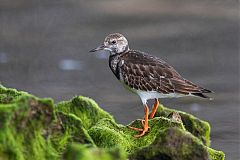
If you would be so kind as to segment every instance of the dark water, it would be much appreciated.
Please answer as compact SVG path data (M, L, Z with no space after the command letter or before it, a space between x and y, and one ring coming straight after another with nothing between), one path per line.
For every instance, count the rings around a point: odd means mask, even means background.
M6 86L27 91L41 97L52 97L57 101L66 100L75 95L82 95L92 97L100 106L114 115L118 122L126 124L135 119L142 117L144 112L139 98L125 90L116 79L108 67L107 55L87 53L88 51L101 43L106 35L113 32L121 32L128 38L131 48L137 49L148 52L161 58L171 64L186 78L214 91L214 100L210 101L194 98L168 99L161 100L162 103L173 108L189 112L204 120L209 121L212 127L211 139L213 148L224 151L228 160L240 160L239 153L239 73L239 26L238 1L211 0L195 1L186 0L178 1L157 0L143 1L138 0L130 1L117 1L107 0L103 1L61 0L15 0L9 1L5 0L0 2L0 81Z

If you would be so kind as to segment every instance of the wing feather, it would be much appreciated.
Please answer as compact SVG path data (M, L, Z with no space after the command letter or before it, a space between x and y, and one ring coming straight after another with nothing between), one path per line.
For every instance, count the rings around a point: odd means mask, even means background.
M187 95L193 93L195 94L200 93L208 93L207 90L185 79L171 66L164 61L158 58L139 51L132 50L124 54L120 57L125 61L120 67L122 75L122 81L126 84L135 89L146 91L156 91L160 93L166 94L171 93L178 93Z

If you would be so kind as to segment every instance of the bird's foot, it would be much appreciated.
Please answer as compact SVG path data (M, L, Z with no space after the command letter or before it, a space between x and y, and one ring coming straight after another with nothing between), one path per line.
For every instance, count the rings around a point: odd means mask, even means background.
M149 110L147 104L144 105L145 109L145 119L140 121L142 122L141 123L143 128L137 128L128 126L130 127L128 128L141 132L140 134L133 136L136 138L138 138L144 136L147 131L148 131L150 127L148 125L148 116Z
M138 138L144 136L146 132L149 132L147 131L151 128L148 126L148 122L146 123L145 124L145 120L141 120L141 123L143 128L138 128L129 126L130 129L141 132L140 134L133 136L136 138Z

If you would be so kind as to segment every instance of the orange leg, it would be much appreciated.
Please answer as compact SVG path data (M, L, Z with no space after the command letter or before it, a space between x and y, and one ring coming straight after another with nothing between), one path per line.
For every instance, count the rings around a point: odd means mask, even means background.
M152 119L154 116L156 112L159 105L159 102L157 98L156 97L155 101L152 111L150 115L150 119Z
M133 127L128 127L131 129L141 132L140 134L133 136L136 138L142 137L147 132L150 127L148 125L148 119L149 109L146 103L144 107L145 107L145 120L143 120L141 121L143 128L142 129Z

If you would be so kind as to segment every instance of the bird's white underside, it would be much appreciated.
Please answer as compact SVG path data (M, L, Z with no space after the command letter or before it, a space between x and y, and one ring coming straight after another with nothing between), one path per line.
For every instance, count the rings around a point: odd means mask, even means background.
M175 93L164 94L154 91L145 91L137 90L135 91L138 96L139 94L140 99L141 99L143 104L145 104L148 102L146 101L150 99L161 98L176 98L186 96L186 95Z
M123 82L124 87L134 93L138 95L140 98L143 104L147 104L147 100L151 99L160 98L176 98L190 96L194 96L190 94L188 95L187 95L176 93L172 93L166 94L160 93L156 91L146 91L138 90L131 88L125 84Z

